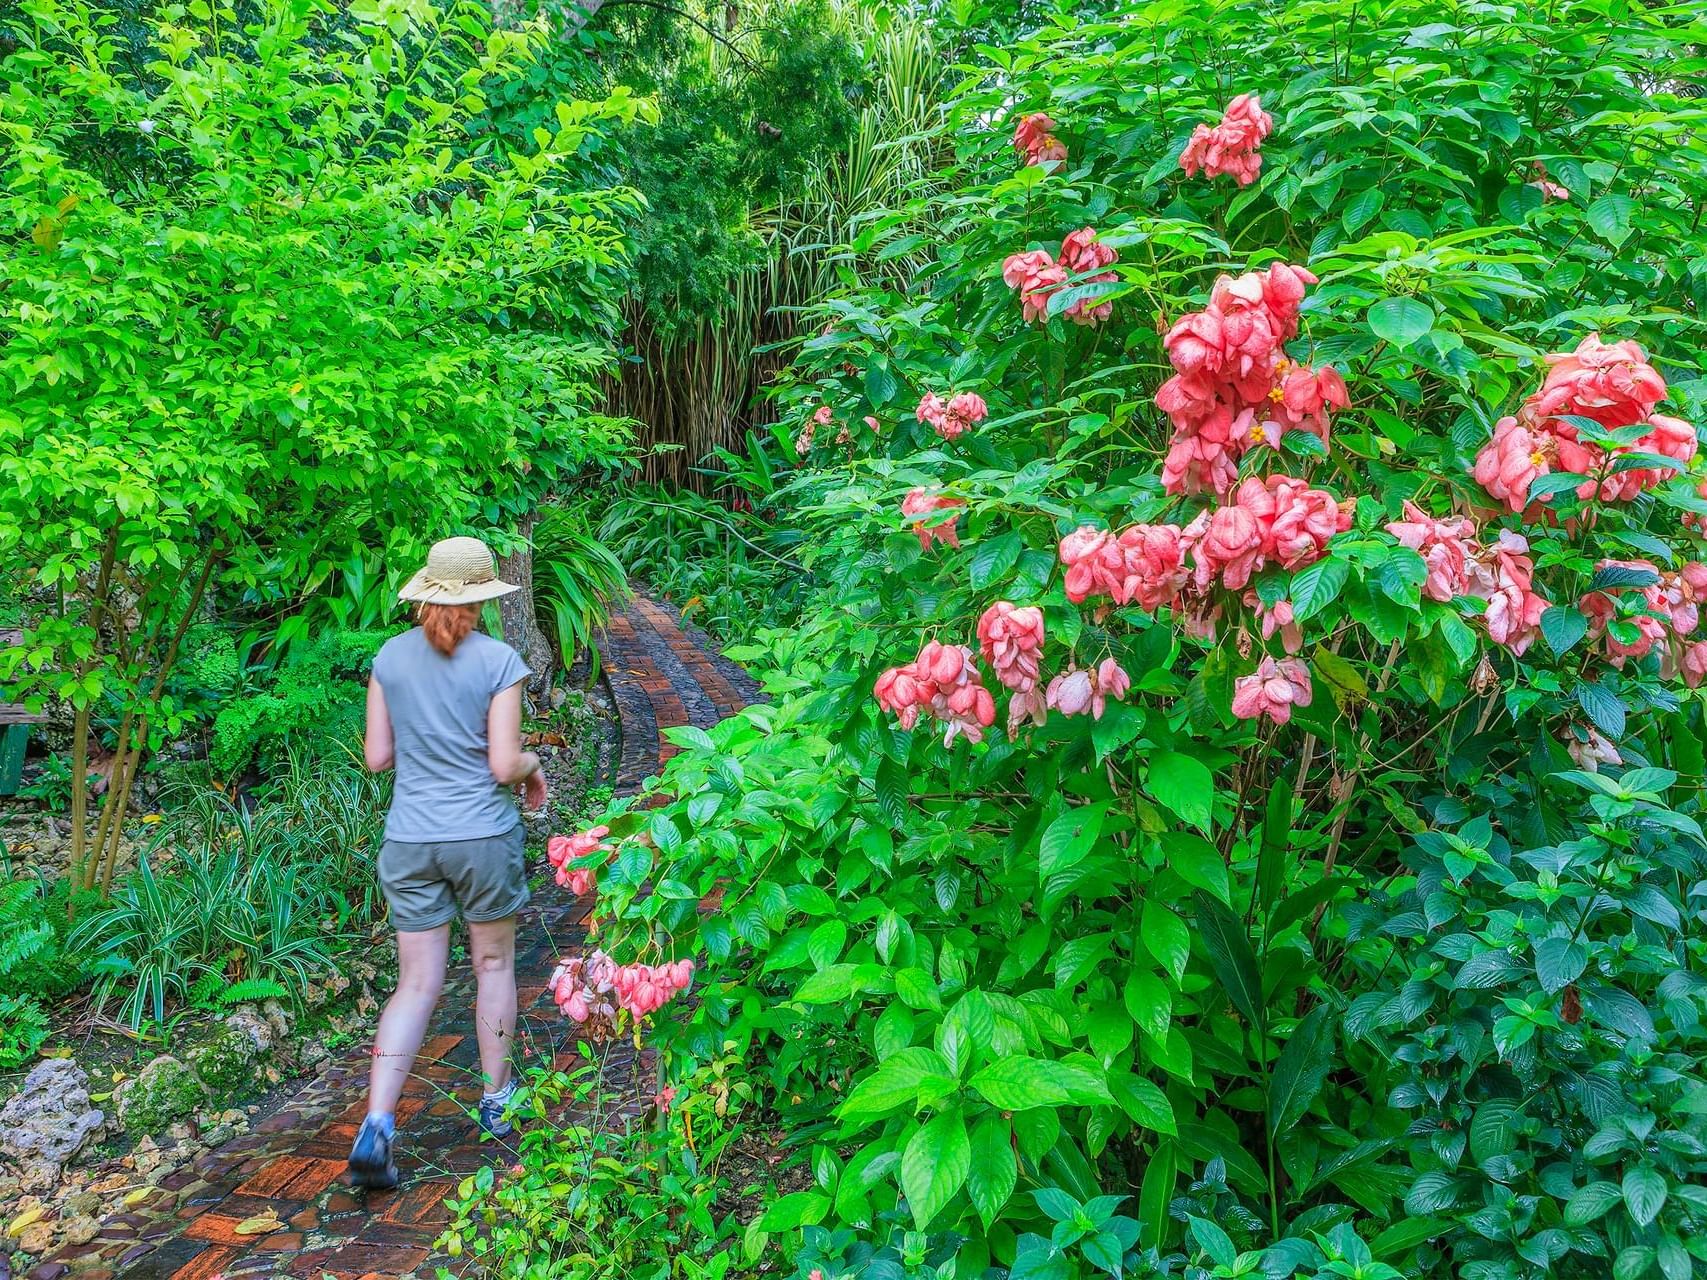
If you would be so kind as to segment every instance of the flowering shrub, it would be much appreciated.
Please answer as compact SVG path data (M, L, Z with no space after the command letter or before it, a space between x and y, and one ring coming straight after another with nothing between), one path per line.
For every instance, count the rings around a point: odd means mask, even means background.
M735 1046L815 1179L752 1216L747 1245L802 1277L1365 1274L1687 1276L1707 1226L1693 1041L1707 1000L1700 862L1703 498L1693 439L1701 414L1693 115L1643 64L1690 58L1659 18L1573 2L1540 19L1385 5L1379 13L1225 5L1198 16L1133 0L1006 42L954 102L930 199L930 260L908 289L862 285L853 267L783 392L795 430L821 406L890 424L834 458L816 451L779 498L827 589L797 627L750 651L776 698L710 731L678 730L662 808L614 813L610 831L650 838L606 876L610 954L657 946L699 964L696 1005L654 1030L676 1072ZM853 253L913 252L923 244L911 208L865 226ZM950 387L988 410L974 432L940 432ZM1220 67L1239 68L1237 112L1192 139L1225 99ZM1535 187L1537 158L1568 199Z

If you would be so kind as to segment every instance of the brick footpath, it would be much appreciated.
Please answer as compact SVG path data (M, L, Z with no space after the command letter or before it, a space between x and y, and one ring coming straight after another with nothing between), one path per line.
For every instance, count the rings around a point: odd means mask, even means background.
M25 1272L26 1280L103 1280L120 1275L145 1280L236 1280L240 1277L302 1277L306 1280L425 1280L453 1260L432 1253L432 1243L449 1219L443 1202L461 1178L502 1155L503 1147L480 1138L469 1111L479 1092L478 1049L472 1026L473 979L466 967L452 973L398 1112L400 1189L368 1193L344 1185L345 1159L363 1114L369 1049L361 1045L341 1057L249 1132L165 1178L136 1203L105 1219L94 1241L61 1249ZM632 795L677 749L660 738L661 729L691 724L706 729L761 697L757 684L668 606L637 594L626 611L610 620L601 650L622 733L615 793ZM582 944L584 905L548 882L518 921L519 1053L527 1063L573 1068L577 1058L570 1027L559 1017L544 987L561 954ZM630 1048L617 1046L605 1060L605 1091L635 1101L651 1092ZM237 1226L270 1210L283 1225L269 1234L238 1235Z

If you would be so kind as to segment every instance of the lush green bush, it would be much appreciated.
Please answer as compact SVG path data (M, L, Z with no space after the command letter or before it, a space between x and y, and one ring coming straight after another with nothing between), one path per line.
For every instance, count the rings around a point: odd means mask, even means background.
M438 1245L453 1257L468 1257L484 1275L507 1278L556 1277L566 1280L717 1280L746 1272L739 1248L740 1230L731 1211L737 1197L758 1189L736 1184L739 1174L724 1166L743 1133L716 1064L656 1100L647 1119L625 1116L602 1068L606 1054L584 1044L585 1064L572 1070L539 1069L532 1072L516 1103L522 1123L518 1162L500 1177L489 1168L463 1181L449 1204L453 1217ZM562 1123L566 1103L573 1123Z
M1586 0L1547 10L1128 3L982 51L941 127L956 156L912 205L869 223L786 392L805 468L773 501L823 591L795 626L750 651L777 699L711 731L677 730L661 808L616 815L617 857L600 879L607 950L699 960L697 1004L648 1031L682 1076L732 1042L817 1180L754 1216L747 1243L801 1276L1321 1275L1686 1276L1701 1262L1699 1046L1707 924L1699 891L1702 705L1700 476L1693 425L1701 409L1702 113L1677 82L1702 73L1700 20ZM1158 462L1195 441L1155 399L1189 344L1160 338L1191 315L1229 349L1256 279L1216 284L1279 260L1314 275L1286 361L1337 369L1351 394L1328 428L1222 438L1248 489L1164 484ZM1547 362L1595 330L1643 344L1670 389L1618 419L1593 394L1538 402ZM1038 723L997 736L998 662L976 630L1001 600L1040 609ZM1181 148L1240 91L1260 92L1275 124L1250 185L1181 173ZM1277 475L1313 490L1309 537L1254 564L1247 550ZM863 282L853 264L868 253L930 255L906 287ZM1014 159L1015 123L1043 110L1067 158ZM1141 524L1179 561L1135 567L1102 536ZM1268 384L1294 364L1259 367L1263 421L1284 422ZM1453 572L1448 544L1501 582L1498 592ZM1404 525L1463 519L1424 548ZM932 430L958 392L969 431ZM1606 358L1634 380L1649 367L1626 348ZM1121 568L1099 585L1087 546ZM1024 300L1003 276L1043 278Z
M108 882L137 762L185 713L167 689L185 634L209 599L263 608L305 627L304 597L354 594L394 607L393 589L428 541L461 528L503 534L579 465L620 451L623 425L591 410L626 267L617 223L635 204L631 192L583 187L572 174L579 150L601 127L637 118L641 104L624 91L598 102L553 103L550 123L516 143L469 148L467 130L493 85L526 69L543 31L489 31L481 5L365 0L344 11L316 0L269 0L243 19L227 4L163 7L153 27L154 59L139 77L119 50L112 19L78 0L27 0L7 15L0 71L0 220L10 244L0 269L0 378L10 390L0 415L0 550L6 596L24 606L27 640L0 653L0 677L16 695L74 703L73 855L80 884ZM90 724L114 724L118 761L94 840L86 833L83 755Z
M243 687L227 686L212 717L209 764L218 779L238 779L253 766L269 766L282 761L291 747L312 754L341 754L345 761L357 759L364 724L366 679L374 657L390 633L330 630L293 645L282 659L248 676Z

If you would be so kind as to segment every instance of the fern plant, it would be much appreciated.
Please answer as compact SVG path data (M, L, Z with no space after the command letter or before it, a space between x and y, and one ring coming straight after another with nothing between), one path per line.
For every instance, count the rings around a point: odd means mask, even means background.
M14 1069L31 1059L48 1036L49 1024L45 1010L33 995L42 977L57 968L59 940L43 909L41 885L35 881L19 880L0 884L0 989L7 993L0 996L0 1070Z

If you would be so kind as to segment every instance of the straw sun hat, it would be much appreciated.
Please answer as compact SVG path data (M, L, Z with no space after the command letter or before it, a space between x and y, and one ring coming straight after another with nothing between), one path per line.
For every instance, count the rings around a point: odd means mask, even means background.
M452 605L480 603L519 590L518 586L497 579L492 552L482 540L470 537L454 537L436 542L429 551L425 567L413 575L398 593L402 601Z

